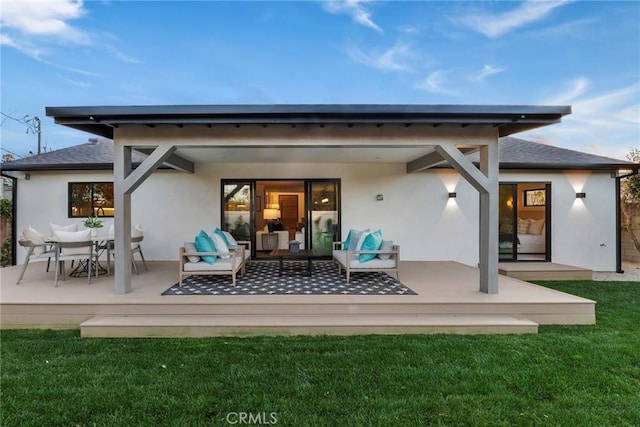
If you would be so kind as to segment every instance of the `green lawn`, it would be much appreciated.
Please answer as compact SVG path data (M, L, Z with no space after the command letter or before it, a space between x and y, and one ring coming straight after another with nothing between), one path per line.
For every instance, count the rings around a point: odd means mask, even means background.
M539 425L600 426L640 426L640 282L544 282L544 285L597 300L597 326L541 326L538 335L510 336L458 336L436 335L330 337L276 337L193 339L80 339L78 331L1 331L1 405L2 426L209 426L240 425L241 412L247 413L245 421L260 421L264 424L304 426L387 426L448 425L535 426Z

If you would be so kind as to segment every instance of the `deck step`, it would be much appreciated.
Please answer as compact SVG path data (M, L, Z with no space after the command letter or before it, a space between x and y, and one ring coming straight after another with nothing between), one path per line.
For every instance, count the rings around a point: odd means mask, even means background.
M80 324L81 336L86 337L201 337L226 336L291 335L345 335L378 334L512 334L538 333L538 324L530 320L504 316L482 315L349 315L345 316L301 315L161 315L145 316L97 316Z

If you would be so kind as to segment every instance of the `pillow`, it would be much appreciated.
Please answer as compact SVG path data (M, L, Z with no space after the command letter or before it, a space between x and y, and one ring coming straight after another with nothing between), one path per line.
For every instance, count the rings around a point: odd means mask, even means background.
M224 239L225 242L228 246L229 242L227 241L227 237L224 234L222 230L217 227L216 227L213 232L213 234L217 234Z
M186 242L185 241L184 246L186 252L198 252L198 251L196 247L195 242ZM196 263L200 261L202 257L194 255L190 255L186 257L189 259L189 262Z
M233 249L237 249L238 244L234 237L230 233L226 231L222 231L222 232L226 238L226 241L230 250Z
M523 220L523 219L518 218L517 233L520 234L528 234L529 230L530 223L530 219Z
M44 245L46 242L44 235L43 235L36 230L30 226L29 226L23 230L22 235L25 240L29 240L35 245ZM46 251L44 246L34 247L33 254L37 255L41 255Z
M216 252L220 252L227 253L224 255L217 255L222 259L226 260L230 259L229 249L227 244L225 240L220 234L214 233L213 233L211 237L212 237L213 243L216 249Z
M87 229L80 231L56 231L54 234L58 242L82 242L91 241L91 229ZM86 247L70 248L62 248L61 253L63 255L69 255L86 254L90 248Z
M214 243L210 236L209 237L205 231L201 230L199 234L195 237L195 245L198 252L216 252ZM216 255L208 255L200 257L203 261L210 264L214 264L216 261Z
M359 230L350 229L347 237L343 245L343 250L356 250L359 240L363 234L369 232L369 229L358 231Z
M391 240L382 240L381 245L379 249L381 251L389 251L393 250L393 241ZM386 260L390 259L391 255L389 254L378 254L377 257L382 260Z
M361 238L362 242L361 246L358 250L372 251L376 251L380 248L382 241L382 236L381 229L373 232L365 234L363 239ZM374 253L372 254L359 254L359 260L361 263L369 261L375 258L378 255Z
M78 224L60 225L49 223L51 234L51 236L54 236L56 231L74 231L72 232L78 231Z
M542 233L545 221L544 219L539 219L541 220L531 220L530 223L529 227L528 234L537 235L543 234Z

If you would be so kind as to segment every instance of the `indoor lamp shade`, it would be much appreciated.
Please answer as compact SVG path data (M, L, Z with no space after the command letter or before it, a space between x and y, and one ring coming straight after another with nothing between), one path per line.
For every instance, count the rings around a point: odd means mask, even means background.
M263 210L263 218L266 220L278 219L280 216L280 211L276 209L267 208Z

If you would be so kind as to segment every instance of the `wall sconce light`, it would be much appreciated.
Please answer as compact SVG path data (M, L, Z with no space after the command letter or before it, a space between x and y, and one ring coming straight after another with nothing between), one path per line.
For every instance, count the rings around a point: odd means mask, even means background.
M449 198L455 198L457 197L457 193L455 192L449 192L448 195Z
M24 179L28 181L29 180L31 179L30 173L26 173L24 176Z
M586 193L584 192L579 192L577 193L576 194L576 198L584 198L586 197Z
M376 200L379 201L383 201L384 197L383 194L377 194L376 196Z

